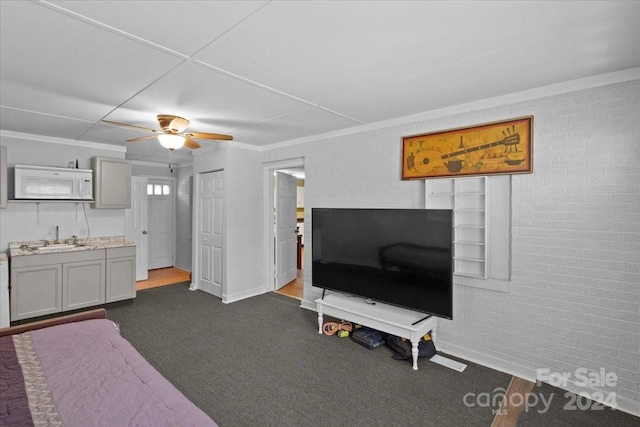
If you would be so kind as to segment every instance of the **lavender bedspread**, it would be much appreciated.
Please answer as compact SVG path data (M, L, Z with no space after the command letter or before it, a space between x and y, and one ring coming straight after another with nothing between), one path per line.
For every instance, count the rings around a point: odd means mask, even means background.
M192 403L159 373L124 339L111 321L99 319L61 325L2 338L0 342L0 399L0 425L22 425L108 426L217 426L209 417Z

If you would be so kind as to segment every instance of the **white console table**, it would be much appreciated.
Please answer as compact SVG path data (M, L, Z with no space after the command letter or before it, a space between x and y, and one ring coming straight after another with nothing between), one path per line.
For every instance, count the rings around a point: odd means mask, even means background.
M322 334L323 316L325 314L341 319L373 328L394 335L410 339L412 346L413 369L417 371L418 347L421 337L430 331L434 331L437 326L437 318L433 316L425 318L425 314L377 302L373 303L366 302L362 297L351 297L332 293L316 300L319 329L319 333Z

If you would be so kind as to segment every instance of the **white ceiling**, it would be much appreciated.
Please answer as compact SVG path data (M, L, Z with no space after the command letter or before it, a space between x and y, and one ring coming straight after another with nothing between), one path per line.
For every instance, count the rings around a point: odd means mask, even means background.
M143 136L144 132L99 124L104 119L157 129L156 114L176 114L191 120L190 131L233 134L236 143L262 146L591 76L640 66L640 1L520 1L516 2L460 1L52 1L1 0L0 5L0 130L119 145L126 139ZM152 139L128 145L127 159L167 162L167 151ZM174 161L190 159L192 150L184 149L174 152ZM222 142L198 140L203 146Z

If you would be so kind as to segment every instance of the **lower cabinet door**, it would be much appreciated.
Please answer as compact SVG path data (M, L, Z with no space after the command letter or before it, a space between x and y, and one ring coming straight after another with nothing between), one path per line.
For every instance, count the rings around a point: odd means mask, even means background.
M136 274L136 257L128 257L107 259L107 286L106 293L107 303L122 300L136 298L135 280Z
M33 267L20 267L11 269L11 288L10 292L11 306L11 320L14 321L60 312L62 309L62 264L53 264Z
M63 311L72 310L106 303L105 302L105 259L67 263L63 264Z

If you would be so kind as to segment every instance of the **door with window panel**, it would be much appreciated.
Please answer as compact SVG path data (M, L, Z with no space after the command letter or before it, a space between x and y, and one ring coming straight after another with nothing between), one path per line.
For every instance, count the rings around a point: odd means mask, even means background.
M149 221L148 220L149 235L149 269L156 269L174 266L174 225L173 180L155 179L149 178L147 186Z

